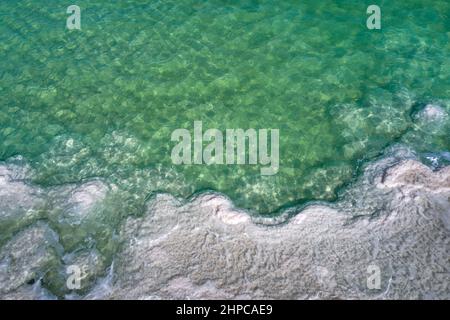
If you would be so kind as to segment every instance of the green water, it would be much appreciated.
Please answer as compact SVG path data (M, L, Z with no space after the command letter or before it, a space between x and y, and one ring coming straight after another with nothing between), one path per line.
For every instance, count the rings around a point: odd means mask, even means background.
M392 143L403 143L423 154L450 150L450 129L448 121L433 127L416 123L410 115L416 104L437 103L448 112L450 95L450 1L443 0L376 1L382 11L382 30L366 29L366 8L374 1L137 1L75 1L81 8L81 30L66 30L66 4L51 0L3 1L0 5L0 161L20 154L33 169L33 183L46 187L78 182L95 177L114 183L125 206L121 215L138 212L148 195L160 191L186 197L203 190L213 190L226 194L240 207L263 213L271 212L283 206L310 199L334 200L338 189L352 180L361 161L371 160ZM260 166L192 165L173 165L170 156L175 143L170 141L171 132L180 127L192 130L194 121L202 121L204 128L280 129L280 170L276 176L260 176Z

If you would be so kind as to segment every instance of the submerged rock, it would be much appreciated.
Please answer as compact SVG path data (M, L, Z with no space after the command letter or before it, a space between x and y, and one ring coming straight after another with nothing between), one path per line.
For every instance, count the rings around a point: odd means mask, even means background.
M20 232L1 248L0 253L0 299L11 298L29 299L42 298L48 298L40 284L46 273L55 266L59 265L59 256L62 250L58 243L57 236L55 232L49 228L46 224L39 223Z
M40 189L27 184L24 179L24 170L18 167L7 165L0 165L0 220L7 219L13 219L18 220L28 214L32 214L34 209L38 208L43 205L42 193Z
M95 212L95 208L101 204L105 198L109 190L109 186L100 180L92 180L79 185L69 185L56 187L49 191L49 198L52 199L53 207L60 210L54 210L53 214L56 215L55 220L68 223L79 224L84 219L91 215L90 214Z
M413 120L421 129L430 134L437 133L441 132L446 127L448 117L448 113L443 105L440 105L432 103L426 104L417 104L412 107L411 115Z
M108 187L103 182L95 180L84 184L74 189L71 193L67 204L71 207L71 212L80 216L85 216L97 203L103 201L108 191Z
M94 232L92 228L87 231L85 226L80 225L82 221L96 211L96 207L100 205L105 198L109 188L106 184L99 180L94 180L78 185L66 185L49 188L40 188L27 182L28 175L22 167L9 165L0 165L0 246L0 297L9 298L41 298L45 299L54 297L48 291L61 297L69 291L65 285L66 277L64 264L71 265L79 265L87 270L83 277L82 286L78 292L85 293L95 282L97 276L101 276L106 268L103 256L99 254L95 248L65 255L63 260L63 245L72 250L81 248L88 242L95 245L97 239L89 239ZM40 222L40 220L48 221L48 224ZM48 226L52 225L53 229Z
M89 288L91 288L97 279L97 277L101 276L106 268L104 258L95 248L90 250L85 250L78 252L68 254L63 257L64 265L67 267L77 267L80 271L79 287L71 293L77 294L86 293Z
M418 113L418 117L426 121L438 121L443 119L447 117L447 114L445 110L441 107L437 105L432 104L428 104Z

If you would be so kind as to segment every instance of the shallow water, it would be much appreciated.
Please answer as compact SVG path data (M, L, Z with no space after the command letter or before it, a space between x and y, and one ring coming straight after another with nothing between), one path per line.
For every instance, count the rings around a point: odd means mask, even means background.
M38 219L49 220L65 253L95 249L102 272L111 261L117 245L116 228L126 216L142 214L147 200L154 192L166 192L184 198L204 190L213 190L229 196L238 207L260 214L274 213L280 208L311 200L335 200L340 189L349 184L360 174L361 164L373 160L392 144L401 144L414 151L423 162L436 168L450 163L450 41L450 3L446 0L381 1L382 30L366 29L366 9L370 2L337 1L333 3L316 1L210 1L203 3L185 0L175 1L76 1L81 8L81 31L66 29L66 7L58 1L1 1L0 7L0 159L20 168L13 172L27 178L27 184L7 185L10 190L1 206L0 243ZM180 128L192 130L194 121L202 121L204 129L280 129L280 171L274 176L260 176L260 166L240 165L173 165L170 156L175 143L171 141L171 132ZM50 273L47 287L58 293L58 272Z
M228 194L239 206L263 213L272 211L285 204L305 199L333 199L337 188L349 181L359 160L370 158L394 141L405 140L420 151L433 152L450 150L448 123L433 137L423 136L423 131L415 132L409 115L413 102L438 100L448 108L450 70L449 45L449 1L408 1L381 4L383 16L381 31L370 31L365 26L367 5L342 1L332 4L315 1L289 2L249 1L239 4L217 1L200 4L190 1L153 1L146 4L130 1L113 4L103 1L77 1L82 10L82 31L68 31L65 27L65 8L56 1L16 1L1 3L1 105L0 156L3 160L18 154L25 157L36 170L35 181L47 186L79 181L92 177L103 177L121 184L133 194L147 194L157 190L187 197L198 190L211 189ZM178 128L192 129L195 120L202 121L204 129L213 128L275 128L280 130L280 172L273 176L260 176L259 166L174 166L169 155L175 143L170 141L171 132Z

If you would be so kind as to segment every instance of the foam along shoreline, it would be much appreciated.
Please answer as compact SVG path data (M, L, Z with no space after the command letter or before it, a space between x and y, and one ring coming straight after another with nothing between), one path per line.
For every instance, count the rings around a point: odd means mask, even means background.
M450 299L450 166L434 172L416 160L404 160L392 166L393 158L385 158L368 166L359 182L338 205L312 204L286 222L287 215L274 220L252 217L245 212L234 208L232 202L222 195L210 193L202 194L191 201L184 203L167 194L159 194L148 202L146 213L141 217L128 217L121 225L119 235L122 245L115 255L113 273L107 276L97 252L91 250L82 254L64 253L58 241L60 236L43 220L31 223L3 245L0 251L0 298L50 298L54 296L41 286L47 268L55 268L64 273L65 264L79 263L87 266L89 282L80 296L66 293L66 297L143 299L178 298L310 299L321 298L351 299L356 298L379 299L407 299L411 298ZM12 207L16 206L16 214L30 215L33 206L43 201L44 192L33 188L15 177L10 168L1 167L0 176L1 219L5 222ZM69 186L68 195L76 195L77 207L89 210L79 202L86 199L91 207L95 199L101 203L105 187L102 183L96 187L89 181L86 188ZM371 265L380 269L381 280L379 289L367 289L368 269ZM277 221L286 223L273 226Z

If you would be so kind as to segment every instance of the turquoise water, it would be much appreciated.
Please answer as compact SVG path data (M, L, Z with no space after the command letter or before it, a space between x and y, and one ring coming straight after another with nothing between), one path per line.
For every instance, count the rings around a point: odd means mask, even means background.
M386 148L394 144L404 145L417 153L425 163L437 167L450 163L450 43L450 2L442 0L377 1L382 11L382 30L366 29L366 9L373 1L282 1L119 1L75 1L81 8L81 30L66 30L66 5L58 1L29 0L25 1L1 1L0 7L0 161L9 161L31 169L26 175L27 187L1 184L0 195L10 203L0 203L0 245L16 233L39 220L47 222L58 237L58 249L35 275L51 293L61 298L69 292L65 286L65 266L87 256L95 262L90 285L110 267L119 244L118 228L126 216L143 214L147 200L156 192L166 192L184 198L205 190L213 190L229 196L237 206L259 214L277 213L278 209L311 200L335 200L339 190L352 182L360 173L361 165L381 155ZM204 129L280 129L280 170L275 176L261 176L260 166L240 165L173 165L170 156L175 143L171 141L171 132L180 128L192 130L194 121L202 121ZM85 217L82 206L69 204L62 200L72 192L84 204L87 191L73 192L73 185L89 191L85 183L94 180L108 185L107 195ZM33 204L33 210L26 210L34 192L47 200ZM94 186L92 190L101 194L101 187Z
M450 4L447 0L423 1L378 1L382 11L382 30L366 29L366 8L372 1L335 1L175 1L75 1L81 8L81 31L66 29L66 7L59 1L2 1L0 5L0 160L19 155L33 167L33 182L44 187L78 182L95 177L115 183L130 206L127 210L136 211L150 193L160 191L186 197L202 190L214 190L226 194L240 207L261 213L272 212L283 206L311 199L334 200L338 189L354 178L359 163L373 158L394 142L406 143L419 152L430 153L450 150L449 125L446 121L436 133L420 127L410 115L415 104L435 102L448 111L450 68ZM193 165L180 167L171 163L170 152L176 143L170 141L171 132L178 128L192 129L196 120L202 121L204 128L280 129L280 170L276 176L260 176L260 166Z

